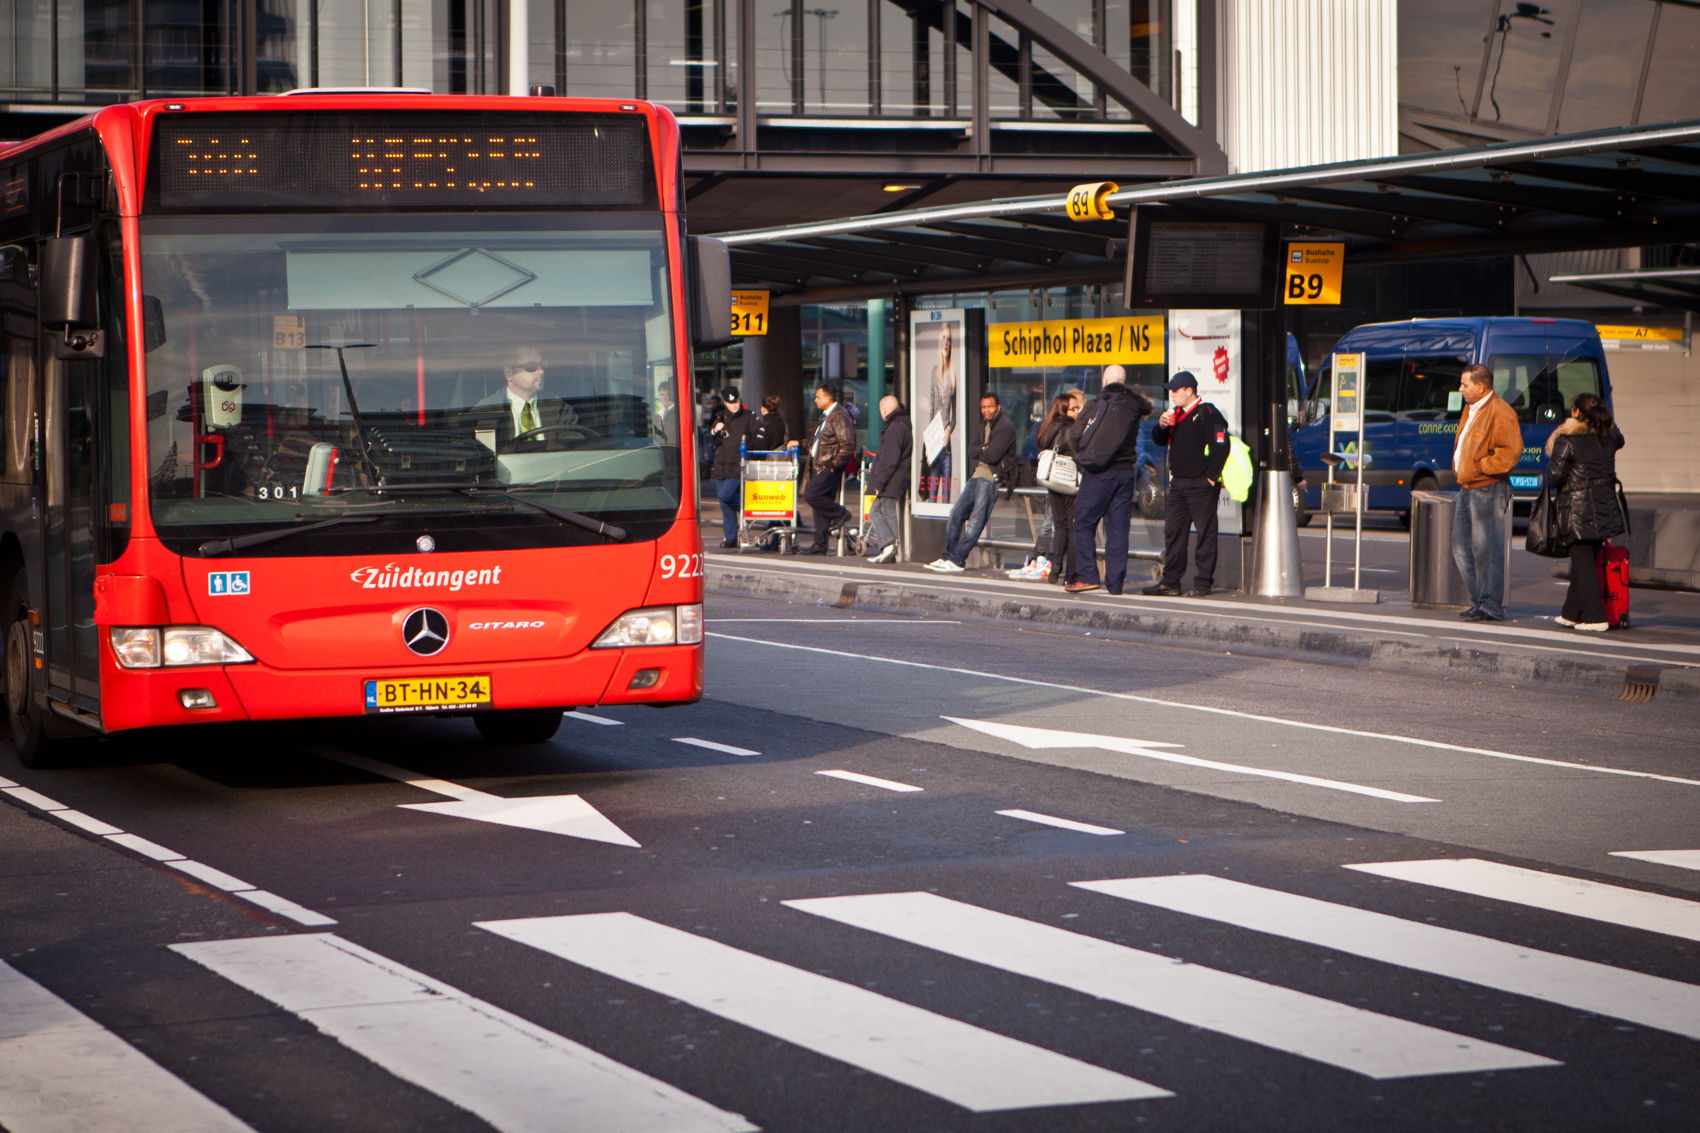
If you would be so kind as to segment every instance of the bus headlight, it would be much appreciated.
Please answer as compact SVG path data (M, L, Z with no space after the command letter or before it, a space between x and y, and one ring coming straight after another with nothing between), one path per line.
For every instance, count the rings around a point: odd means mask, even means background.
M118 663L125 668L149 668L251 663L255 660L244 648L219 630L203 626L169 626L165 627L114 627L109 632L109 639Z
M619 648L683 644L699 644L702 640L702 608L700 604L643 608L627 612L610 625L593 643L592 648Z

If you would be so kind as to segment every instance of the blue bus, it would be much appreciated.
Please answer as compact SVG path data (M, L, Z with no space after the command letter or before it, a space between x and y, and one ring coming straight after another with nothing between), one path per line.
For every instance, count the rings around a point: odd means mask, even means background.
M1328 475L1321 456L1328 445L1332 354L1365 354L1363 475L1368 487L1367 510L1391 512L1408 525L1412 491L1456 488L1451 462L1462 402L1458 390L1460 371L1467 365L1480 362L1494 373L1495 391L1517 411L1526 447L1511 477L1515 512L1525 513L1544 482L1546 438L1568 414L1571 401L1579 392L1595 393L1610 404L1610 386L1604 352L1595 326L1585 321L1518 317L1416 319L1355 327L1342 337L1320 369L1292 431L1292 442L1307 483L1301 525L1320 504L1320 490Z

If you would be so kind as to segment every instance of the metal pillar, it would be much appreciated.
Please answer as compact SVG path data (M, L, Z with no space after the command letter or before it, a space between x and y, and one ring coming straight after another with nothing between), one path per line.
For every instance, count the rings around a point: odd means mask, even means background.
M1256 513L1251 594L1269 597L1303 597L1304 584L1295 513L1291 501L1292 487L1290 447L1288 443L1286 385L1287 360L1286 323L1284 308L1278 306L1262 315L1264 413L1267 421L1267 441L1262 454L1264 465Z

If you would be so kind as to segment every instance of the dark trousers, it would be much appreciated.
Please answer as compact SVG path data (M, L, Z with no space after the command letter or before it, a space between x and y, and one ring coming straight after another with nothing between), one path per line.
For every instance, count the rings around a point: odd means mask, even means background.
M1075 573L1078 581L1093 584L1100 582L1097 561L1096 528L1101 520L1104 524L1105 564L1103 586L1109 593L1118 594L1123 591L1126 576L1129 535L1136 475L1133 469L1113 469L1098 473L1085 472L1075 503L1073 528L1074 536Z
M1049 554L1052 565L1050 581L1063 583L1075 581L1076 575L1073 552L1073 524L1076 496L1050 490L1048 494L1049 511L1052 524L1052 539Z
M1569 548L1570 568L1570 579L1561 613L1564 618L1579 623L1601 623L1607 620L1598 575L1598 560L1602 545L1598 539L1574 542Z
M1197 541L1194 586L1213 586L1217 559L1217 509L1220 487L1203 478L1175 478L1170 479L1166 498L1164 530L1165 544L1161 584L1179 589L1188 563L1188 529L1197 526Z
M844 525L851 517L851 513L836 501L843 476L842 468L826 471L818 471L809 476L804 486L803 497L813 511L813 546L824 551L827 547L829 529Z

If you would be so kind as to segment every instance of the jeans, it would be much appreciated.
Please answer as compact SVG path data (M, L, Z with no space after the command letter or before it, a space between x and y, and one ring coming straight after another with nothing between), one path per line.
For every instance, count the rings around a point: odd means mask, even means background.
M966 558L976 545L988 520L996 497L997 485L993 480L970 478L964 482L962 492L953 505L947 524L943 557L959 566L964 566Z
M1105 566L1103 584L1111 594L1123 592L1127 567L1129 532L1137 473L1130 468L1085 473L1079 491L1075 497L1073 527L1074 569L1078 582L1097 585L1100 581L1097 560L1096 528L1101 520L1104 524Z
M739 478L714 479L714 489L722 508L723 538L727 541L737 540L741 507L742 484Z
M899 499L881 496L876 498L871 514L870 531L864 548L870 556L898 540L900 530Z
M1178 590L1187 567L1189 528L1197 526L1194 580L1194 587L1213 587L1218 549L1218 528L1217 509L1221 487L1203 478L1172 477L1168 487L1165 505L1165 544L1161 584Z
M1506 543L1510 517L1512 491L1508 480L1499 480L1479 488L1461 488L1452 531L1454 559L1471 601L1471 609L1496 619L1504 619Z

